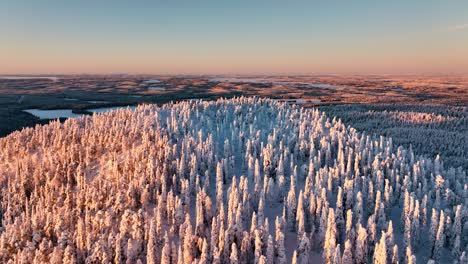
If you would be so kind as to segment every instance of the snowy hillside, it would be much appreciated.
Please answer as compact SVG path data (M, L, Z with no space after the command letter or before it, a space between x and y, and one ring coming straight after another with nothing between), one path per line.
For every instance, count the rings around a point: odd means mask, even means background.
M20 131L0 140L0 196L1 208L0 263L311 263L467 263L468 239L468 177L462 169L446 168L438 157L431 160L419 157L416 153L393 144L391 138L368 136L318 111L267 99L239 98L210 102L195 101L173 104L140 106L134 111L127 109L86 117L80 117Z

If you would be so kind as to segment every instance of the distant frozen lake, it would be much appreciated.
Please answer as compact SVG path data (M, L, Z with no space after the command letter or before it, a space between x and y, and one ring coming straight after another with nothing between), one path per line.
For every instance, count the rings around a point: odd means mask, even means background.
M319 88L328 89L337 89L343 87L341 86L331 85L327 84L311 83L306 83L307 86Z
M319 103L322 101L319 99L306 99L298 98L296 99L272 99L280 102L285 102L299 104L299 105L309 103Z
M27 110L23 110L23 111L33 115L41 119L52 119L63 118L78 117L82 115L78 114L74 114L71 109L62 109L50 110L30 109L25 109Z
M153 86L152 86L147 88L149 89L147 90L150 90L163 91L167 89L165 87Z
M86 101L89 103L95 104L104 103L109 103L109 101Z
M208 81L213 82L221 82L238 83L266 83L271 82L270 80L258 78L213 78L208 80Z
M159 80L143 80L142 82L146 84L154 84L161 83L161 81Z
M400 92L404 92L405 90L403 88L399 87L394 87L390 88L391 91Z
M83 116L83 114L76 114L72 112L72 109L61 109L51 110L31 109L25 109L27 110L22 110L39 118L40 119L48 119L69 118L73 118ZM136 109L136 106L117 106L113 107L106 107L90 109L85 110L91 113L104 113L109 111L128 108L132 110Z

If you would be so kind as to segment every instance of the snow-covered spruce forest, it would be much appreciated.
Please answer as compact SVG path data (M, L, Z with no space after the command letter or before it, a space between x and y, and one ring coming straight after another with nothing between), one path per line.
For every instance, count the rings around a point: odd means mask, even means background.
M359 131L365 131L370 134L382 135L392 137L395 144L411 148L417 153L429 157L434 157L438 154L444 160L445 165L450 166L457 167L461 166L464 170L468 170L468 107L460 107L436 105L426 106L428 105L374 104L349 104L343 105L320 106L320 109L329 115L339 118L344 122L351 125Z
M467 217L468 179L465 170L446 167L439 157L423 158L411 150L394 145L391 138L369 136L317 110L259 98L238 98L208 102L194 101L160 106L150 105L139 106L136 110L121 110L23 129L0 140L1 229L0 242L0 263L297 263L467 263L468 225Z

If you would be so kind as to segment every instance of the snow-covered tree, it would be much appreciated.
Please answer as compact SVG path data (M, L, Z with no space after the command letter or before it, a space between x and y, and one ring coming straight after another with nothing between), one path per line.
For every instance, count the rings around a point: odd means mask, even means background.
M308 263L309 259L310 246L310 242L306 234L307 233L303 233L298 243L297 254L298 262L301 263Z
M441 211L439 223L436 238L432 255L432 258L437 261L439 261L441 256L442 250L444 246L445 240L445 226L444 228L445 222L445 216L443 211Z
M373 263L378 264L386 264L387 262L387 252L386 237L386 233L384 232L382 232L381 238L379 243L376 246L374 251L373 262Z
M354 262L352 247L351 241L349 239L345 241L345 246L343 254L341 263L344 264L353 264Z
M368 252L367 237L367 233L365 229L361 226L358 223L358 229L356 241L356 245L355 258L356 263L368 263Z
M276 240L275 249L276 255L275 260L276 258L277 263L284 264L287 262L286 255L286 251L284 241L284 235L281 230L279 230L276 235Z
M233 264L237 264L239 263L237 247L235 243L233 243L231 247L230 263Z
M166 231L164 238L164 245L162 249L161 256L161 263L168 264L172 263L171 262L171 250L168 235ZM186 261L188 261L192 258L187 257L188 253L184 253L187 254L185 258Z
M335 220L335 216L333 208L329 209L328 217L326 233L325 234L324 251L323 255L326 262L329 263L333 261L334 253L336 245L337 232L336 227Z

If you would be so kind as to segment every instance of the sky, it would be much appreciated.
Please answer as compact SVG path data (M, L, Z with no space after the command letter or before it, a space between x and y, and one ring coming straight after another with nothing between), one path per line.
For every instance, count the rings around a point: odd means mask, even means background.
M0 0L0 74L76 74L83 73L100 74L104 73L195 74L344 74L468 74L468 0L395 0L391 1L373 0L319 0L297 1L259 0L163 0L98 0Z

